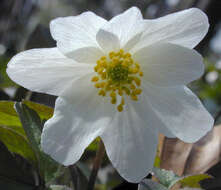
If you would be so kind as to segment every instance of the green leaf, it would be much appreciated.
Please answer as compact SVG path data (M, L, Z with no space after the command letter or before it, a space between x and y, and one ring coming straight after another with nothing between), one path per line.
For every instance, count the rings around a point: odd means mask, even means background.
M18 114L26 134L29 141L33 150L34 150L38 161L38 170L42 178L47 182L51 180L56 176L56 172L60 166L58 163L53 160L41 150L40 144L41 134L42 124L41 119L37 113L32 109L31 109L26 105L23 103L15 103L15 108Z
M182 179L182 178L178 176L172 171L168 171L164 169L156 168L153 169L154 176L158 179L160 183L169 188L171 187L181 179Z
M31 162L37 162L36 157L26 138L17 132L12 129L12 128L0 126L0 139L7 147L10 151L18 154L22 156Z
M211 178L211 176L207 174L199 174L195 175L185 176L180 177L175 174L174 172L165 170L163 169L158 168L154 168L153 170L154 176L158 179L160 183L170 189L171 187L177 183L181 184L182 188L183 187L200 188L200 186L199 182L202 180L206 179Z
M183 187L189 187L196 188L200 188L200 186L199 182L205 179L213 178L210 175L206 174L196 174L198 175L185 176L183 179L179 180L179 182L182 186Z
M40 104L29 101L28 101L24 100L26 101L21 102L26 105L30 108L36 111L40 117L42 121L43 119L47 120L52 117L54 109L53 111L53 108Z
M41 120L37 113L33 110L29 108L25 105L17 102L16 104L15 102L15 108L19 116L21 122L26 134L29 141L36 154L39 155L40 147L39 148L40 143L41 129L42 127Z
M20 113L20 120L19 118L14 108L14 102L10 101L0 101L0 121L1 131L0 138L6 145L10 151L14 152L19 154L30 161L36 162L36 155L39 155L39 150L40 140L42 125L41 119L47 119L51 117L53 113L53 109L49 107L43 105L28 101L24 101L25 104L30 106L35 110L29 109L29 111L27 106L20 110L21 114ZM40 114L40 118L38 115L34 110L38 111ZM21 118L22 123L23 121L23 128L20 121ZM31 149L35 149L34 153ZM31 145L30 147L29 142ZM29 131L32 130L32 132Z
M41 151L40 153L39 168L41 176L43 177L46 183L48 183L54 179L61 174L59 170L59 168L65 168L65 167L61 165L52 159L47 155L43 152Z
M159 168L160 168L160 165L161 161L159 156L156 156L155 159L154 163L154 167Z
M9 101L0 101L0 125L5 126L10 126L14 127L15 126L24 133L24 130L21 128L23 127L18 127L16 126L21 126L21 123L17 114L14 108L14 106L15 102ZM30 108L36 111L42 120L48 120L53 114L53 108L40 104L34 102L28 101L24 100L26 101L23 101L23 104L27 105Z
M96 151L98 147L100 140L100 139L98 136L87 148L86 150L89 151Z
M163 185L151 180L152 179L144 179L138 186L138 190L169 190L167 187L163 186Z
M1 64L0 69L0 88L13 86L17 86L8 76L6 72L7 64L9 60L9 59L3 56L0 56L0 66Z
M15 113L14 106L14 102L10 101L0 101L0 125L5 126L12 126L19 131L16 131L24 134L24 130L22 129L21 124L16 112Z

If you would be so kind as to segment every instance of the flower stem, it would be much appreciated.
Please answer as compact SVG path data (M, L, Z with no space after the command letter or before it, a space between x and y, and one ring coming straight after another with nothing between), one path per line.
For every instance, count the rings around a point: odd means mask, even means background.
M94 188L95 183L98 172L99 169L103 159L105 151L105 148L103 143L101 139L100 140L98 150L97 150L95 159L93 164L93 168L89 179L88 186L87 190L93 190Z

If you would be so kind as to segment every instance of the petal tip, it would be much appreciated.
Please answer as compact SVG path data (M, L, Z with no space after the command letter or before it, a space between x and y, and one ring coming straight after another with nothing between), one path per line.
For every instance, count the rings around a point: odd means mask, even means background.
M202 19L200 21L204 23L205 27L204 30L205 28L206 33L204 34L206 34L209 28L209 22L207 14L198 8L190 8L189 11L190 9L193 13L193 14L198 16L200 18L198 19Z

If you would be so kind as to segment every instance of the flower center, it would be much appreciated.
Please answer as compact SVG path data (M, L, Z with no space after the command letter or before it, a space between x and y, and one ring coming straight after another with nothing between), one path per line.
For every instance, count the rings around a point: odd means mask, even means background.
M97 64L94 68L96 75L92 77L91 81L93 82L95 87L99 89L98 95L103 96L109 95L111 99L111 104L116 104L119 102L117 108L119 112L123 111L123 107L125 104L125 96L129 96L133 101L138 101L138 95L142 94L142 90L140 87L141 83L141 79L140 79L143 75L139 64L133 60L130 53L126 53L121 49L117 52L110 52L108 56L102 56L98 61L97 59ZM119 97L121 101L117 101Z

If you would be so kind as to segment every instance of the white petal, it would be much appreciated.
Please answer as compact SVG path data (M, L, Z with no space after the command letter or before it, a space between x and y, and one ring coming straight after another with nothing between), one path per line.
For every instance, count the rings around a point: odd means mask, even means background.
M158 138L157 132L153 128L149 128L145 121L138 115L140 114L135 112L131 105L129 108L122 112L115 115L110 125L109 125L101 136L104 142L106 149L107 154L110 160L121 176L125 178L127 181L134 182L140 182L152 169L156 153Z
M106 22L107 21L91 12L86 12L84 13L83 13L78 16L73 16L54 19L50 24L50 28L52 36L57 42L57 45L60 50L66 55L71 58L77 59L77 60L82 62L86 62L89 60L88 59L92 61L94 58L94 53L97 55L103 54L99 47L96 41L96 34L102 25L106 23ZM86 48L87 54L86 58L85 56L85 49L83 48ZM80 51L79 49L83 50L83 53L79 53ZM78 50L77 58L75 51Z
M59 96L63 94L66 89L71 88L71 84L78 78L88 74L89 73L93 72L92 64L80 64L70 59L68 59L57 50L57 48L46 48L44 49L34 49L25 51L14 56L8 64L7 73L11 79L20 85L33 91L41 92Z
M137 46L135 45L140 41L142 34L143 33L139 33L135 35L124 45L124 48L123 46L124 51L129 52L133 52L133 48Z
M108 22L104 25L103 24L102 29L108 32L115 34L118 38L120 40L121 48L123 48L129 40L137 35L142 32L144 28L144 24L140 21L142 21L142 15L139 9L135 7L133 7L127 10L123 13L114 17Z
M105 53L107 54L112 51L118 51L120 48L120 43L118 37L114 34L109 32L102 29L101 28L97 34L96 38L98 43L104 52Z
M203 61L201 55L194 50L183 47L178 45L172 44L154 44L154 45L143 48L133 55L134 59L140 63L143 71L144 75L143 79L154 84L162 86L171 85L184 85L198 78L203 74L204 70L204 66Z
M208 19L205 13L204 13L199 9L195 8L191 8L186 10L171 14L157 19L151 20L145 20L146 26L145 31L142 38L136 48L139 49L146 46L159 42L168 42L180 45L186 47L190 48L194 48L204 37L208 31L209 26Z
M203 106L199 99L185 86L167 87L159 87L146 83L146 88L144 89L145 93L148 97L149 102L151 105L153 110L158 117L168 128L175 136L182 140L186 142L191 143L195 142L205 135L213 128L214 120L208 112Z
M91 47L84 47L86 48L82 48L78 49L71 53L72 57L78 62L83 63L96 63L97 60L101 58L104 54L104 53L99 50L99 52L97 48Z
M144 93L142 93L139 97L139 101L131 101L131 103L137 113L139 113L139 116L145 121L147 126L156 130L158 130L159 133L163 134L168 137L171 138L175 138L175 137L170 130L160 119L155 113L154 110L153 110L147 95Z
M112 115L107 104L103 101L101 97L97 95L97 90L89 83L87 78L80 80L77 86L75 85L72 87L76 90L74 91L72 101L62 98L57 98L55 106L55 112L52 118L48 120L45 124L42 135L41 141L41 145L45 153L49 154L52 158L61 163L65 165L70 165L74 163L79 160L85 149L94 139L100 135L109 123L111 119Z

